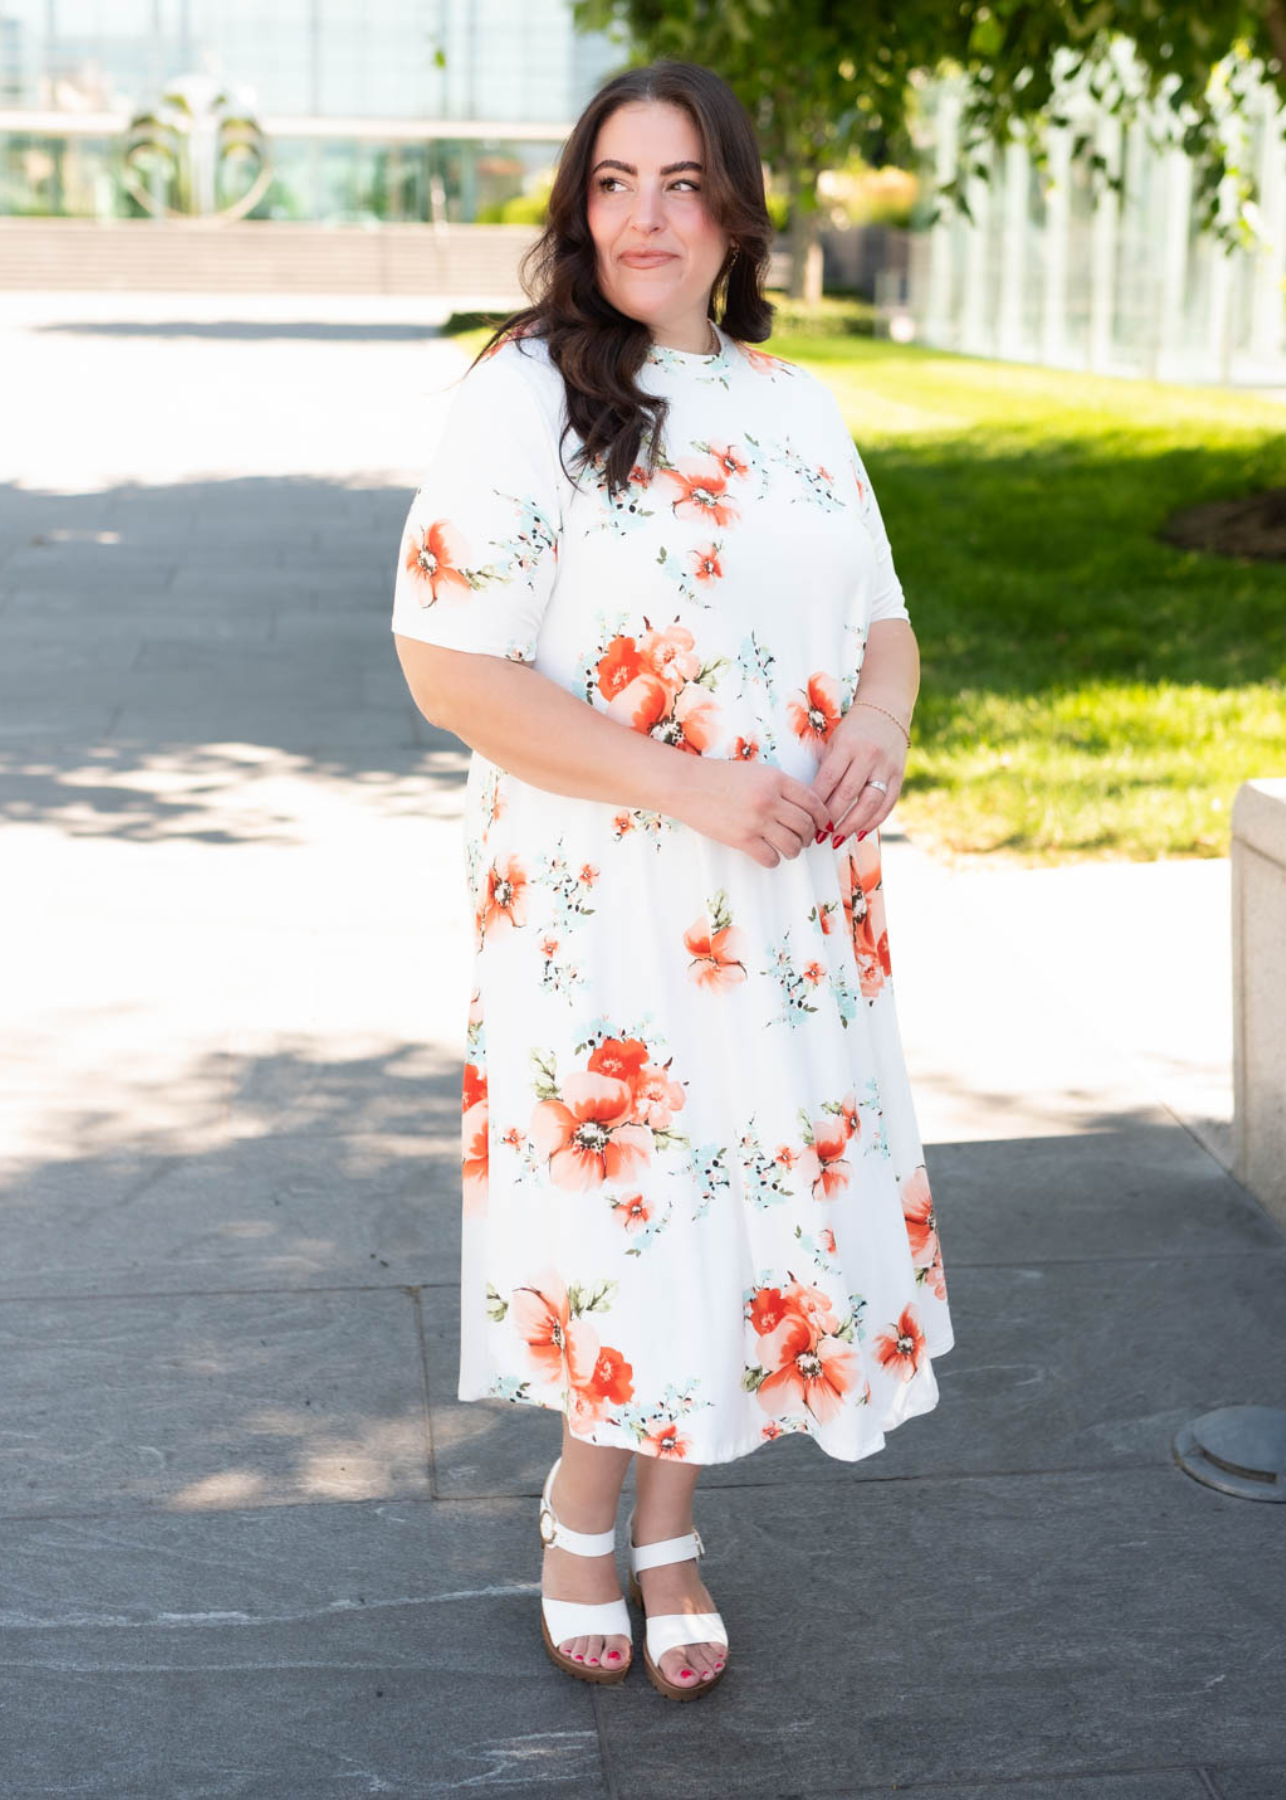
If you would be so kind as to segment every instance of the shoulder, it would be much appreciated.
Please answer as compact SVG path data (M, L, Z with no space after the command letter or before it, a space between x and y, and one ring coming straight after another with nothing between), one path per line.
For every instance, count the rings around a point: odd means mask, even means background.
M480 360L467 371L466 383L477 383L477 391L487 390L498 396L507 392L514 394L525 388L550 424L557 420L564 396L562 375L552 362L545 339L529 333L523 337L508 335L486 350Z

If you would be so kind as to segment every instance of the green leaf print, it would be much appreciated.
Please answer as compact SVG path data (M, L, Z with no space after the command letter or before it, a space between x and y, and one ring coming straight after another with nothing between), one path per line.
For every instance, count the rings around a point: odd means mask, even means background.
M533 1088L539 1100L559 1099L559 1089L556 1071L556 1058L553 1052L534 1049L529 1053L536 1072Z
M502 1298L497 1289L489 1282L486 1291L486 1309L489 1319L493 1322L502 1322L506 1316L508 1308L508 1302Z

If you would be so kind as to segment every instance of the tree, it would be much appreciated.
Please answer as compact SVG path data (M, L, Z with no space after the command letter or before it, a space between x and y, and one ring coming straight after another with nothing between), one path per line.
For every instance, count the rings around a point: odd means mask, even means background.
M963 183L972 172L986 177L986 167L970 159L983 145L1023 136L1041 166L1046 128L1067 122L1058 110L1063 81L1085 80L1096 100L1127 123L1158 99L1168 106L1173 140L1195 160L1197 204L1206 226L1245 231L1256 186L1227 140L1228 120L1244 119L1255 75L1268 80L1286 100L1286 0L1217 0L1174 7L1157 0L877 0L587 0L572 0L575 22L584 29L623 29L630 50L624 67L666 57L700 62L725 78L754 118L768 164L786 183L791 209L791 295L813 297L820 291L818 175L856 150L870 161L910 160L917 80L939 73L958 73L966 84L958 176L937 190L937 204L964 206ZM1231 225L1219 220L1219 188L1230 173L1237 180L1239 205ZM1118 53L1123 39L1133 45L1132 80ZM1094 171L1105 182L1116 178L1096 161Z

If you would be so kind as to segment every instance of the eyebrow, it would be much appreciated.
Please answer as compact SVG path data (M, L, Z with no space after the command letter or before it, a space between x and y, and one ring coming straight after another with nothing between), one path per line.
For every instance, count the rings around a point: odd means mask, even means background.
M591 174L597 173L599 169L607 167L619 169L634 177L639 173L636 167L618 159L604 158L591 169ZM664 176L684 170L702 171L701 163L689 160L672 163L661 168L659 173Z

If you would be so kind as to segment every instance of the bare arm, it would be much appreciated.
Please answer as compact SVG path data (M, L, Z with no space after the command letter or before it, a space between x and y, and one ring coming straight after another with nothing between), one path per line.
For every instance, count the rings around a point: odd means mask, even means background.
M456 735L487 759L533 786L568 796L664 813L715 839L744 851L766 867L799 854L825 822L825 807L812 789L771 764L692 755L608 716L529 665L508 658L432 645L394 632L397 654L413 698L422 715Z

